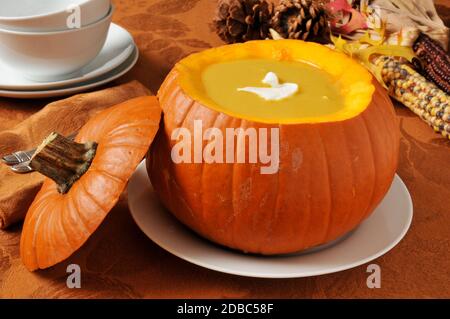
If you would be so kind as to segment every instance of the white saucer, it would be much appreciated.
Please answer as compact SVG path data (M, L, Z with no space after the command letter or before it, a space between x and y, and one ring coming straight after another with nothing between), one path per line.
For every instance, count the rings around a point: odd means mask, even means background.
M98 56L90 63L80 70L78 76L66 80L46 82L34 81L26 78L4 65L0 64L0 89L9 90L47 90L85 82L100 76L112 70L122 64L133 52L135 45L132 37L127 30L113 23L110 26L106 42Z
M62 96L79 93L102 85L112 81L127 73L137 62L139 55L140 54L136 46L130 56L119 66L107 73L93 79L89 81L67 86L61 88L49 90L31 90L27 91L21 90L0 90L0 96L14 98L28 99L33 98L42 98Z
M146 235L162 248L183 259L200 266L221 272L249 277L272 278L289 278L315 276L341 271L361 265L378 258L396 246L405 235L412 221L413 210L412 203L408 190L400 178L396 175L390 190L373 214L349 235L331 245L304 253L270 257L263 256L249 255L220 247L198 236L176 220L172 215L161 206L154 193L146 171L145 162L141 162L128 185L128 200L131 213L137 224Z

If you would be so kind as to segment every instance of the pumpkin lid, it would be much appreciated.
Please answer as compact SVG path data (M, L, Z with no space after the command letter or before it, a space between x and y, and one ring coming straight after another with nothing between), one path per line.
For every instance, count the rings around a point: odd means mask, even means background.
M146 96L136 98L114 106L99 113L88 121L80 131L73 142L56 134L50 135L38 149L32 161L32 166L47 176L53 177L47 179L28 210L22 232L20 246L21 259L26 267L31 271L50 267L66 259L82 246L101 223L117 202L129 179L145 155L158 130L161 115L161 111L156 97Z

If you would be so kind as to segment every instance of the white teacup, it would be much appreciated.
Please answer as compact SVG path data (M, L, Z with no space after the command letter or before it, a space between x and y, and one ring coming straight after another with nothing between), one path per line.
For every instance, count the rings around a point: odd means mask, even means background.
M114 8L111 7L109 14L101 20L93 24L81 28L62 31L50 32L23 32L0 29L0 62L6 66L21 74L25 77L37 81L53 81L66 79L75 75L84 66L96 57L101 50L106 40Z
M99 21L108 14L111 5L110 0L0 0L0 28L17 31L32 32L42 32L61 31L71 28L72 22L74 17L79 17L79 26L83 27Z

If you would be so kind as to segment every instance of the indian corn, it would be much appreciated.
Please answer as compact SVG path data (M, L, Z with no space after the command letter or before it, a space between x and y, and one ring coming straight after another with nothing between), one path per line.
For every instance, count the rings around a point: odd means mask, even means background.
M421 72L425 77L432 81L440 88L448 94L450 94L450 57L438 43L426 35L421 33L413 45L413 49L417 56L420 62Z
M440 89L434 84L426 79L407 64L388 56L381 56L375 62L381 73L381 77L391 96L402 103L419 116L432 127L436 132L440 132L443 136L450 139L450 96Z

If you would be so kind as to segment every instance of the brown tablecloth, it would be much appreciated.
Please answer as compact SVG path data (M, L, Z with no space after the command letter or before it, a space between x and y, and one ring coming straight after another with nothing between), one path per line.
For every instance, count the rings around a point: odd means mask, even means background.
M398 172L410 191L414 205L414 217L412 226L405 238L391 252L373 262L381 267L381 289L369 289L366 285L366 265L339 273L309 278L277 280L247 278L223 274L195 266L172 255L160 248L145 236L134 223L127 208L126 193L99 229L79 251L68 260L48 270L30 273L22 266L19 255L20 224L0 234L0 297L21 297L51 298L58 297L85 298L251 298L317 298L340 297L344 298L419 297L450 297L450 143L435 133L424 123L408 110L400 106L396 106L401 132L401 152ZM140 49L141 56L135 68L117 82L137 79L154 91L158 88L164 77L177 60L192 52L221 44L220 40L212 33L209 24L215 5L215 0L149 0L145 1L115 0L116 10L114 21L131 31ZM0 130L12 127L50 101L48 100L30 100L0 99ZM82 272L82 289L68 289L66 285L66 266L72 263L80 264ZM440 12L448 15L449 10L439 7ZM436 1L449 7L448 0Z

